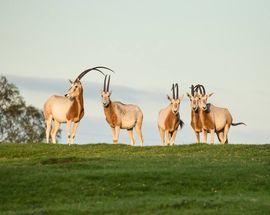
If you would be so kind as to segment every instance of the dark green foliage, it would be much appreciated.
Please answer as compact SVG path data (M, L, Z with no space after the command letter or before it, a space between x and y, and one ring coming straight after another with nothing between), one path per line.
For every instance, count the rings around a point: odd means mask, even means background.
M115 214L262 214L269 214L270 208L270 145L191 145L168 147L133 147L122 145L108 145L104 144L92 145L75 145L69 146L65 145L29 144L1 144L0 149L0 210L2 214L102 214L106 213Z
M32 142L34 143L43 141L45 137L45 127L43 115L41 111L36 108L32 106L27 106L24 101L17 87L13 84L8 82L6 78L0 75L0 142L21 143Z

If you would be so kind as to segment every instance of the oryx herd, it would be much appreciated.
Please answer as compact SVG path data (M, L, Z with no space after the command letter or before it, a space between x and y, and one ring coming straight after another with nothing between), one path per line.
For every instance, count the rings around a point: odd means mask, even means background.
M135 145L133 130L135 128L142 147L143 145L143 137L142 133L143 113L141 109L136 105L132 104L126 104L116 101L111 101L111 97L110 84L111 76L104 73L102 70L114 71L107 67L101 66L97 66L84 71L73 81L69 80L71 85L65 96L59 96L55 95L50 97L44 104L44 114L46 125L46 142L50 143L50 136L53 143L56 143L56 135L61 123L67 123L66 129L67 141L69 145L73 143L80 120L84 117L84 109L83 88L81 82L82 77L91 71L97 71L104 76L104 82L101 94L103 107L106 120L112 130L112 135L113 143L118 144L120 129L126 129L132 145ZM214 93L207 94L203 85L198 84L196 85L191 85L191 93L186 93L190 100L191 112L191 124L196 136L196 142L200 144L200 132L203 136L202 142L207 143L207 132L211 135L210 143L214 144L214 134L215 132L221 144L228 143L228 134L230 126L245 125L244 123L234 123L231 115L228 109L217 107L208 102L208 98ZM178 83L172 84L172 96L166 95L169 101L169 105L159 111L158 118L158 127L162 145L174 145L177 131L183 127L184 123L181 119L179 111L184 95L179 96L179 88Z

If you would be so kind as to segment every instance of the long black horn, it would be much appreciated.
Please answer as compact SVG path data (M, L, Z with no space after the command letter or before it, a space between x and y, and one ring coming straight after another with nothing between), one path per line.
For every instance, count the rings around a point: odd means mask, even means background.
M79 74L77 78L75 79L81 80L81 78L89 72L93 70L99 71L99 72L105 76L105 74L100 70L98 69L106 69L112 71L114 74L114 71L107 67L102 66L98 66L96 67L90 68L86 70Z
M191 85L191 95L194 96L194 85Z
M179 90L178 83L175 84L176 88L176 99L179 99Z
M203 85L200 85L201 90L202 88L203 94L204 96L206 93L205 89Z
M172 88L173 99L175 99L175 85L173 83Z
M107 75L105 75L104 81L103 92L106 92L106 83Z
M110 74L108 79L107 86L107 92L109 92L110 82Z
M199 90L201 95L203 95L203 92L201 86L203 85L198 85L198 90Z

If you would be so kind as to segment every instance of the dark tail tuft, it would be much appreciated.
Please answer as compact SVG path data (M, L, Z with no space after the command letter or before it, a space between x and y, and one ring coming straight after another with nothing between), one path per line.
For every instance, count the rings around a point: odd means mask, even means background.
M180 119L180 127L182 130L182 126L183 127L185 123Z
M245 125L246 127L246 124L242 122L238 122L240 123L231 123L232 126Z

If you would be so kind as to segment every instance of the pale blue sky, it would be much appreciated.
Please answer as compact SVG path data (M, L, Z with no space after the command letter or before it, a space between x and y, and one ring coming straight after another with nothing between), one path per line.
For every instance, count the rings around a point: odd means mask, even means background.
M236 121L245 121L249 127L231 128L231 142L269 143L270 119L269 76L270 60L270 1L225 0L199 1L100 1L0 1L0 73L6 75L21 89L26 101L41 108L44 101L52 94L64 94L67 87L67 79L76 77L79 72L91 66L104 65L111 67L116 71L112 81L113 98L125 102L136 102L143 108L146 122L144 132L148 139L148 144L153 144L159 141L156 125L157 111L167 104L165 96L173 82L179 81L183 93L187 91L190 84L199 82L205 84L207 90L216 93L211 100L215 105L228 107ZM95 85L93 92L86 92L86 117L79 128L79 134L78 138L79 142L110 141L110 130L104 121L104 117L101 106L98 88L102 81L99 75L92 74L85 77L84 86ZM192 142L194 137L189 125L190 108L186 97L181 109L186 125L182 133L178 135L177 142ZM94 118L100 127L100 135L95 134ZM127 134L123 134L121 139L125 142Z

